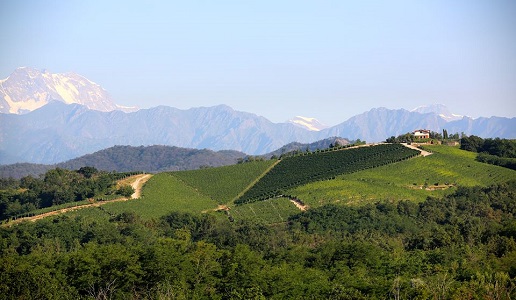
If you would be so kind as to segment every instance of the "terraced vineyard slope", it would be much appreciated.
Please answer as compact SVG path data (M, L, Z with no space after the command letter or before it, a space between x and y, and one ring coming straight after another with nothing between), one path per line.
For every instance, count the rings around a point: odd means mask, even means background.
M241 197L234 202L237 204L243 204L268 199L282 194L285 190L313 182L334 178L339 175L352 173L362 170L373 168L407 159L419 155L419 151L397 144L382 144L373 146L339 150L307 153L283 159L269 172L258 182Z
M234 165L215 168L187 171L175 172L169 173L187 184L220 204L226 203L235 197L257 178L275 162L275 160L268 160L266 161L257 161Z
M516 171L475 161L475 153L464 151L454 147L442 146L427 146L426 149L434 153L430 156L405 159L419 153L400 145L381 145L372 147L322 152L283 159L279 162L275 160L240 164L231 166L190 171L171 172L158 174L151 178L144 187L141 200L108 204L102 207L110 214L117 214L128 211L134 212L144 219L155 219L175 211L197 214L210 213L220 209L225 210L215 215L227 220L249 220L263 224L281 223L287 221L289 216L301 212L288 198L279 195L289 195L301 201L311 209L330 204L361 206L365 204L386 201L396 202L401 200L424 201L428 196L441 197L454 192L458 186L486 186L516 179ZM233 200L241 195L265 191L262 195L240 205L234 205ZM337 161L346 157L351 161L346 164Z
M223 204L234 198L272 165L275 160L251 162L229 166L188 171L167 172L158 174L149 180L143 189L142 200L137 203L115 203L104 206L106 211L116 214L126 211L136 212L145 219L158 218L174 211L187 212L197 214L204 212L216 210Z
M364 170L350 174L344 174L336 177L336 180L314 182L286 190L287 194L294 195L311 207L317 207L327 204L346 204L361 205L378 201L397 201L402 200L423 201L429 196L442 197L455 191L458 186L487 186L516 179L516 171L475 161L476 153L461 150L455 147L435 145L423 147L433 153L432 155L381 166L377 168Z

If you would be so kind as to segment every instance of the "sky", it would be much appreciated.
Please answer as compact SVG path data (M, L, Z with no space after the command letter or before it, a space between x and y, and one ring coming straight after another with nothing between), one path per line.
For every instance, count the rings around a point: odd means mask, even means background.
M282 122L297 115L313 117L328 125L338 124L357 114L379 107L411 109L421 105L436 103L445 104L452 112L477 117L501 116L516 117L516 1L511 0L331 1L268 1L221 0L215 1L42 1L2 0L0 4L0 78L5 78L18 67L25 66L48 70L53 73L75 72L99 84L111 94L117 104L145 108L164 105L185 109L193 107L227 104L237 110L255 113L276 122Z

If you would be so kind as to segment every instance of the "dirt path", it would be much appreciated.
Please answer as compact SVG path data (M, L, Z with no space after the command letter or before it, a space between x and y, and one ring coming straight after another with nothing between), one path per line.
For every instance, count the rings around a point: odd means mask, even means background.
M141 194L141 191L144 183L145 183L153 176L150 174L144 174L140 175L135 175L138 176L134 182L131 185L135 191L131 196L132 199L135 199L140 198Z
M415 146L404 143L401 144L404 145L406 147L416 150L420 151L422 156L425 157L431 155L432 153L419 148Z
M3 227L9 227L15 224L25 221L34 221L42 219L47 217L56 215L71 211L77 210L90 207L97 207L109 203L125 201L130 200L127 198L116 198L118 199L109 200L82 205L66 208L61 209L29 217L19 218L10 222L0 225ZM130 184L135 191L132 195L130 199L136 199L140 197L142 188L145 182L146 182L153 176L150 174L138 174L125 179L119 182L126 184Z
M306 211L308 209L308 205L303 204L300 200L293 198L288 199L300 210L302 211Z

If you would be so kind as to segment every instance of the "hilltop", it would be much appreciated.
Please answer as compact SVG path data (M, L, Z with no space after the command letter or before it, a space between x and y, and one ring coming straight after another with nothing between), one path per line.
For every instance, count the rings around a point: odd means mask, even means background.
M115 146L60 163L53 165L31 164L17 164L0 166L0 178L21 178L28 175L38 176L49 170L57 167L72 170L76 170L87 166L106 171L127 172L134 171L155 172L187 170L236 164L238 160L246 157L246 154L241 152L228 150L215 151L204 149L201 150L167 146L157 145L147 147L141 146L137 147L129 146Z
M412 157L417 154L406 148L387 147L392 151L384 154L369 156L368 152L376 149L369 147L350 149L343 148L316 152L282 160L275 160L251 162L229 166L199 170L161 173L154 176L143 189L144 201L115 204L106 206L115 213L128 210L137 212L149 218L161 216L169 211L179 210L196 214L220 209L220 204L229 209L226 213L237 219L256 219L266 223L281 221L300 211L292 200L312 208L320 207L328 204L343 205L363 205L380 201L396 201L407 200L417 202L423 201L429 196L440 197L453 193L460 186L486 186L516 179L516 171L475 161L476 154L453 147L443 146L426 146L433 155ZM365 160L360 159L343 165L340 170L323 161L334 162L345 158L348 153L355 153L349 157L359 157L364 155ZM304 160L322 168L322 173L311 167L301 169L295 164L305 164ZM252 201L245 200L253 197L243 195L254 190L259 191L259 195Z

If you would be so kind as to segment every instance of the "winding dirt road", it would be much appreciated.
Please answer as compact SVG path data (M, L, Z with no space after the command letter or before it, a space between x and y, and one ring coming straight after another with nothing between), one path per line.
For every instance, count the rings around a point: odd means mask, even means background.
M419 148L413 145L410 145L406 143L402 143L402 145L404 145L406 147L416 150L420 151L421 155L424 157L431 155L432 153Z
M109 203L117 202L126 201L130 199L136 199L140 198L143 185L153 176L150 174L139 174L137 175L131 176L119 182L126 184L130 184L135 191L131 196L131 198L119 198L111 200L96 202L89 204L81 205L57 210L41 214L35 216L19 218L17 219L1 225L3 227L9 227L15 224L25 221L34 221L48 217L68 212L90 207L97 207Z

